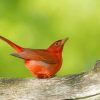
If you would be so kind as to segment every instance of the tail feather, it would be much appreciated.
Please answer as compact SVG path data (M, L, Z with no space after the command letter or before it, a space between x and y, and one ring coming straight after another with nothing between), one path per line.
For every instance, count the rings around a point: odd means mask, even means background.
M0 39L6 42L7 43L17 51L20 52L24 51L23 50L23 48L14 43L7 39L2 36L0 36Z

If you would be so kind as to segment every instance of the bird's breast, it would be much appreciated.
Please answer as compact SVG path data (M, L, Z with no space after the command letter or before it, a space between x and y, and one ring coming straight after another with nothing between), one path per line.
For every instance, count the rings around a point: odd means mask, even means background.
M44 63L46 62L41 61L29 60L31 61L26 61L26 64L31 67L34 66L40 66L43 67L41 66L46 67L50 64Z
M25 60L25 64L26 66L32 74L38 76L36 75L43 74L47 74L48 73L48 69L50 65L51 64L48 64L42 61L38 61L30 60Z
M32 74L38 77L48 77L52 76L60 69L61 65L62 64L49 64L45 62L41 61L27 60L25 60L25 64L26 66Z

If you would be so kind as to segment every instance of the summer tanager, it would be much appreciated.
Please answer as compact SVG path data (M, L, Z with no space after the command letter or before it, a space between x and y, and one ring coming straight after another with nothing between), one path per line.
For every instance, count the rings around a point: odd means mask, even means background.
M0 36L0 39L4 40L6 42L18 52L10 54L12 55L23 59L25 64L28 69L32 74L33 75L39 78L47 78L55 76L56 73L60 70L62 63L62 53L63 47L65 43L68 39L69 38L67 38L60 40L57 41L50 45L49 48L45 49L36 49L24 48L20 46L19 46L7 39L2 36Z

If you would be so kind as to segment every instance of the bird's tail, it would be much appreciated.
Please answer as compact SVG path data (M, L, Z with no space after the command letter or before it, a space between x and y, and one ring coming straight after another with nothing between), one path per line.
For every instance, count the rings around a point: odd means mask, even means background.
M0 39L4 41L10 45L12 47L18 52L22 52L23 50L23 48L14 43L2 36L0 36Z

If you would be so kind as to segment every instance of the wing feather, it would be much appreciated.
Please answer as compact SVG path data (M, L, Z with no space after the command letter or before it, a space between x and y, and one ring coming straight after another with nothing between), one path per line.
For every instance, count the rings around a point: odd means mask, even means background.
M39 61L43 61L47 63L54 64L58 63L57 62L57 57L50 53L49 51L40 49L39 50L35 49L24 49L24 51L23 52L13 53L10 55L15 56L23 59L27 59Z

